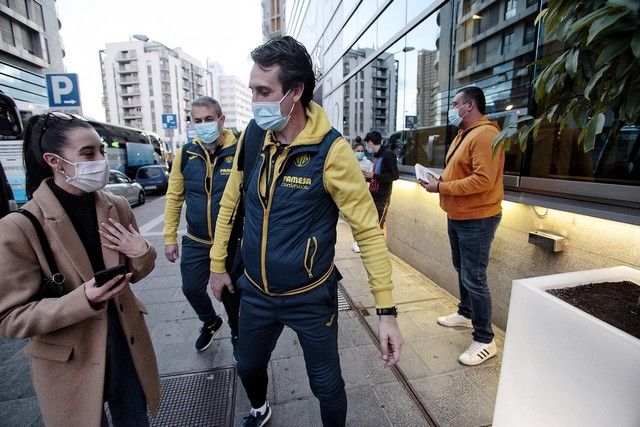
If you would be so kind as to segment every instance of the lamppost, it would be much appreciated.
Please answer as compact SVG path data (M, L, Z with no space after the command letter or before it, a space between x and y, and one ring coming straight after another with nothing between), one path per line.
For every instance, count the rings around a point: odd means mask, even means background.
M402 52L405 54L405 60L403 66L403 95L402 112L403 110L402 119L402 137L401 144L404 146L406 143L406 129L405 131L406 125L406 104L405 106L406 100L406 70L407 66L406 61L406 53L415 50L415 47L411 46L405 46L404 48L396 52L392 53L392 55Z

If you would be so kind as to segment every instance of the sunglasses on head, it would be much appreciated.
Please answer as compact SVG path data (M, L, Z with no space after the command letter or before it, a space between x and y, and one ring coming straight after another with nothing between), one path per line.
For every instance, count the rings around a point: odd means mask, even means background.
M51 117L61 120L66 121L70 121L74 119L86 122L89 120L79 115L72 113L68 113L57 111L51 111L46 114L45 118L40 134L38 142L38 145L42 151L41 143L44 135L46 131L48 123Z

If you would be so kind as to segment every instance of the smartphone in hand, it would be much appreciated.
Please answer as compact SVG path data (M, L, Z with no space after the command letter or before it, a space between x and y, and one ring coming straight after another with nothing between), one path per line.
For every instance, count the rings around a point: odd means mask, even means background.
M96 287L100 287L115 277L121 274L126 274L127 270L125 263L117 266L105 269L100 271L95 274L95 279Z

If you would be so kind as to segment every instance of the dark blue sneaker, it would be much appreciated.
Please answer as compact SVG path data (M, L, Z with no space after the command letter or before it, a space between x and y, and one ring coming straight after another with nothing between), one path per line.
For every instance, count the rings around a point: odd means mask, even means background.
M223 322L222 318L220 316L216 316L216 318L213 323L204 324L200 331L200 335L197 340L195 345L196 349L200 352L206 350L211 344L215 333L221 326Z
M267 401L266 405L267 405L265 412L263 413L251 410L249 416L245 417L241 426L244 427L262 427L267 423L270 418L272 413L269 405Z

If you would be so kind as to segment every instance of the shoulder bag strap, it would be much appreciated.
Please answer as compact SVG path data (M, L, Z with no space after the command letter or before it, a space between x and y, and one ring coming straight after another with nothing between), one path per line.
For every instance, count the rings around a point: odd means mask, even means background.
M29 211L24 209L18 209L17 212L25 216L31 221L39 239L43 251L51 272L53 281L57 283L60 278L64 282L64 277L60 273L52 251L41 224L37 218Z

